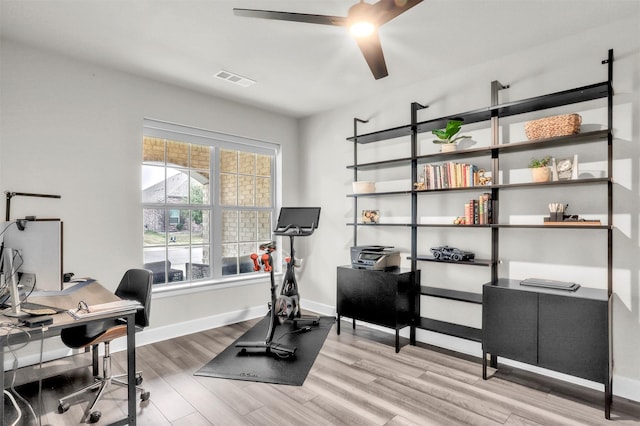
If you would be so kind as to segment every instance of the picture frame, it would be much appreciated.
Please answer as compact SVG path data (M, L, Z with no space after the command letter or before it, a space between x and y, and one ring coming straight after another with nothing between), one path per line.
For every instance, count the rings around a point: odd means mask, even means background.
M578 178L578 155L576 154L571 158L567 158L559 159L555 161L555 166L554 179L557 175L557 180L570 180Z
M375 224L379 223L379 221L380 215L379 210L362 210L361 219L362 217L362 222L365 224Z

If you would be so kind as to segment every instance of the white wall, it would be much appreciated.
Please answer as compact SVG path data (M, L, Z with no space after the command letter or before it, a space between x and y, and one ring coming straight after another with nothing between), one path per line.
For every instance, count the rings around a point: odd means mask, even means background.
M11 219L27 215L62 218L64 225L64 271L74 272L77 276L91 276L114 290L125 269L142 266L142 218L140 193L142 124L145 117L278 143L282 145L281 160L288 165L283 170L284 202L295 203L295 183L298 179L298 127L295 119L115 71L3 40L1 54L1 94L0 190L62 195L61 200L20 197L12 199ZM265 311L268 294L266 280L244 286L211 290L194 294L154 297L150 329L222 315L242 319L253 307L260 306Z
M313 238L313 258L302 280L306 298L328 306L335 306L336 266L349 263L348 248L353 244L352 229L345 224L352 221L353 204L345 195L350 193L353 173L345 167L353 163L352 144L344 139L353 135L353 116L371 121L359 126L361 134L407 124L410 120L410 103L414 101L430 106L419 114L419 121L484 107L490 105L490 81L497 80L512 87L500 94L502 103L604 81L607 77L606 66L600 64L610 47L614 49L614 111L615 159L614 306L613 321L615 394L640 400L640 196L640 126L638 122L640 107L640 17L634 17L497 60L468 68L452 70L445 76L390 93L378 93L353 104L303 120L301 127L303 169L308 180L302 192L307 203L324 206L321 227ZM544 236L540 232L501 230L501 276L516 278L542 275L551 278L576 280L587 286L606 288L606 232L585 233L566 231ZM448 244L471 248L489 258L490 234L484 230L420 231L421 253L426 253L430 245ZM423 314L472 326L481 326L481 307L432 299L423 306ZM529 213L538 216L541 222L548 201L543 191L509 191L510 207L505 213L510 221L524 220ZM409 230L377 228L359 230L358 244L390 244L400 249L404 259L410 250ZM407 138L360 147L359 162L410 156L409 144ZM382 216L410 217L408 197L359 202L359 209L379 207ZM421 340L447 346L479 355L481 347L425 332L418 335ZM572 213L606 213L606 191L592 196L590 188L581 191L583 199L591 196L600 202L575 206ZM442 278L435 285L444 285L466 279L453 270L442 272L437 265L419 264L425 276ZM466 286L465 290L480 292L480 285L489 280L489 272L474 270ZM586 123L606 123L601 102L598 107L581 111ZM360 173L362 180L399 179L402 171ZM523 140L521 122L501 130L512 141ZM467 129L479 143L488 143L488 132L469 125ZM453 196L447 193L446 197L430 196L428 201L436 204L434 216L439 214L438 208ZM436 150L428 134L423 136L422 150ZM529 153L513 160L526 172ZM588 159L594 155L588 146L580 152L580 157ZM552 195L561 200L575 195L560 191ZM389 64L391 76L394 64Z

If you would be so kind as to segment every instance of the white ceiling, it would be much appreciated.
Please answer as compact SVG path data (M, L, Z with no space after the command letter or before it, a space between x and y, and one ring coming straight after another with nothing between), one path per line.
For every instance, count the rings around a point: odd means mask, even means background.
M375 81L356 44L342 27L236 17L232 11L234 7L344 16L354 0L0 0L0 37L60 52L68 55L176 85L258 106L297 117L303 117L354 101L380 91L409 85L472 64L483 62L632 15L638 16L640 0L426 0L380 28L380 36L390 77ZM253 87L244 88L213 78L221 68L257 81Z

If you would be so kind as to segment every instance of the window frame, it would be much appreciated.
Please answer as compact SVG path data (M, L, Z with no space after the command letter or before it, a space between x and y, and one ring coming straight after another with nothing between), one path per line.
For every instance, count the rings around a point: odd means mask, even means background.
M197 209L210 211L209 247L211 254L211 277L192 281L188 280L155 284L153 288L154 294L174 291L191 292L200 287L214 286L218 288L246 284L265 279L264 274L245 273L223 276L220 264L215 265L214 260L222 259L222 212L226 210L240 211L245 210L263 211L267 210L271 212L271 229L273 229L279 209L278 203L281 184L280 176L281 160L281 145L272 142L234 135L157 120L144 118L142 140L146 137L157 138L211 147L209 168L210 176L209 194L211 202L209 205L197 205L189 203L176 205L176 209ZM270 201L271 207L249 206L238 205L234 206L220 204L220 149L249 152L254 154L271 156L271 188ZM168 210L166 200L162 203L149 203L141 202L141 214L145 209L162 208ZM164 245L165 255L170 248L168 240ZM140 155L142 168L145 164L144 155ZM145 245L142 241L142 252L144 255ZM165 161L164 170L170 167ZM142 223L139 229L144 229Z

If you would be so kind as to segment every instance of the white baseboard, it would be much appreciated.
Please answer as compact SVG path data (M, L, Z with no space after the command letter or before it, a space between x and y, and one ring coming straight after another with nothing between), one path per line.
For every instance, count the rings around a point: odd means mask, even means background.
M148 328L136 334L136 347L153 343L214 328L236 323L263 316L267 313L265 305L226 313L156 328ZM34 339L29 344L15 352L18 359L18 368L39 364L41 345L40 340ZM42 361L46 362L72 355L74 351L63 344L59 338L49 338L43 348ZM113 341L110 347L112 353L126 350L126 338L122 337ZM5 371L13 370L14 365L14 357L8 350L5 354L4 367ZM103 351L102 344L100 350L101 355Z
M202 331L236 323L261 317L268 313L264 305L261 305L241 310L216 315L161 327L146 329L136 334L136 346L141 346L186 335ZM335 308L331 306L309 301L304 301L303 309L322 315L335 316ZM112 352L126 350L126 338L121 338L111 344L111 348Z
M319 303L311 301L305 300L301 304L303 310L308 310L320 315L329 316L334 316L335 318L336 312L336 307Z
M633 401L640 402L640 380L633 379L626 377L620 376L613 374L613 390L614 395L622 397Z
M241 310L235 311L178 323L160 327L148 328L140 332L136 333L136 347L141 346L207 330L248 320L261 317L267 314L265 305L262 305ZM121 338L111 343L111 348L112 352L126 350L126 338Z

